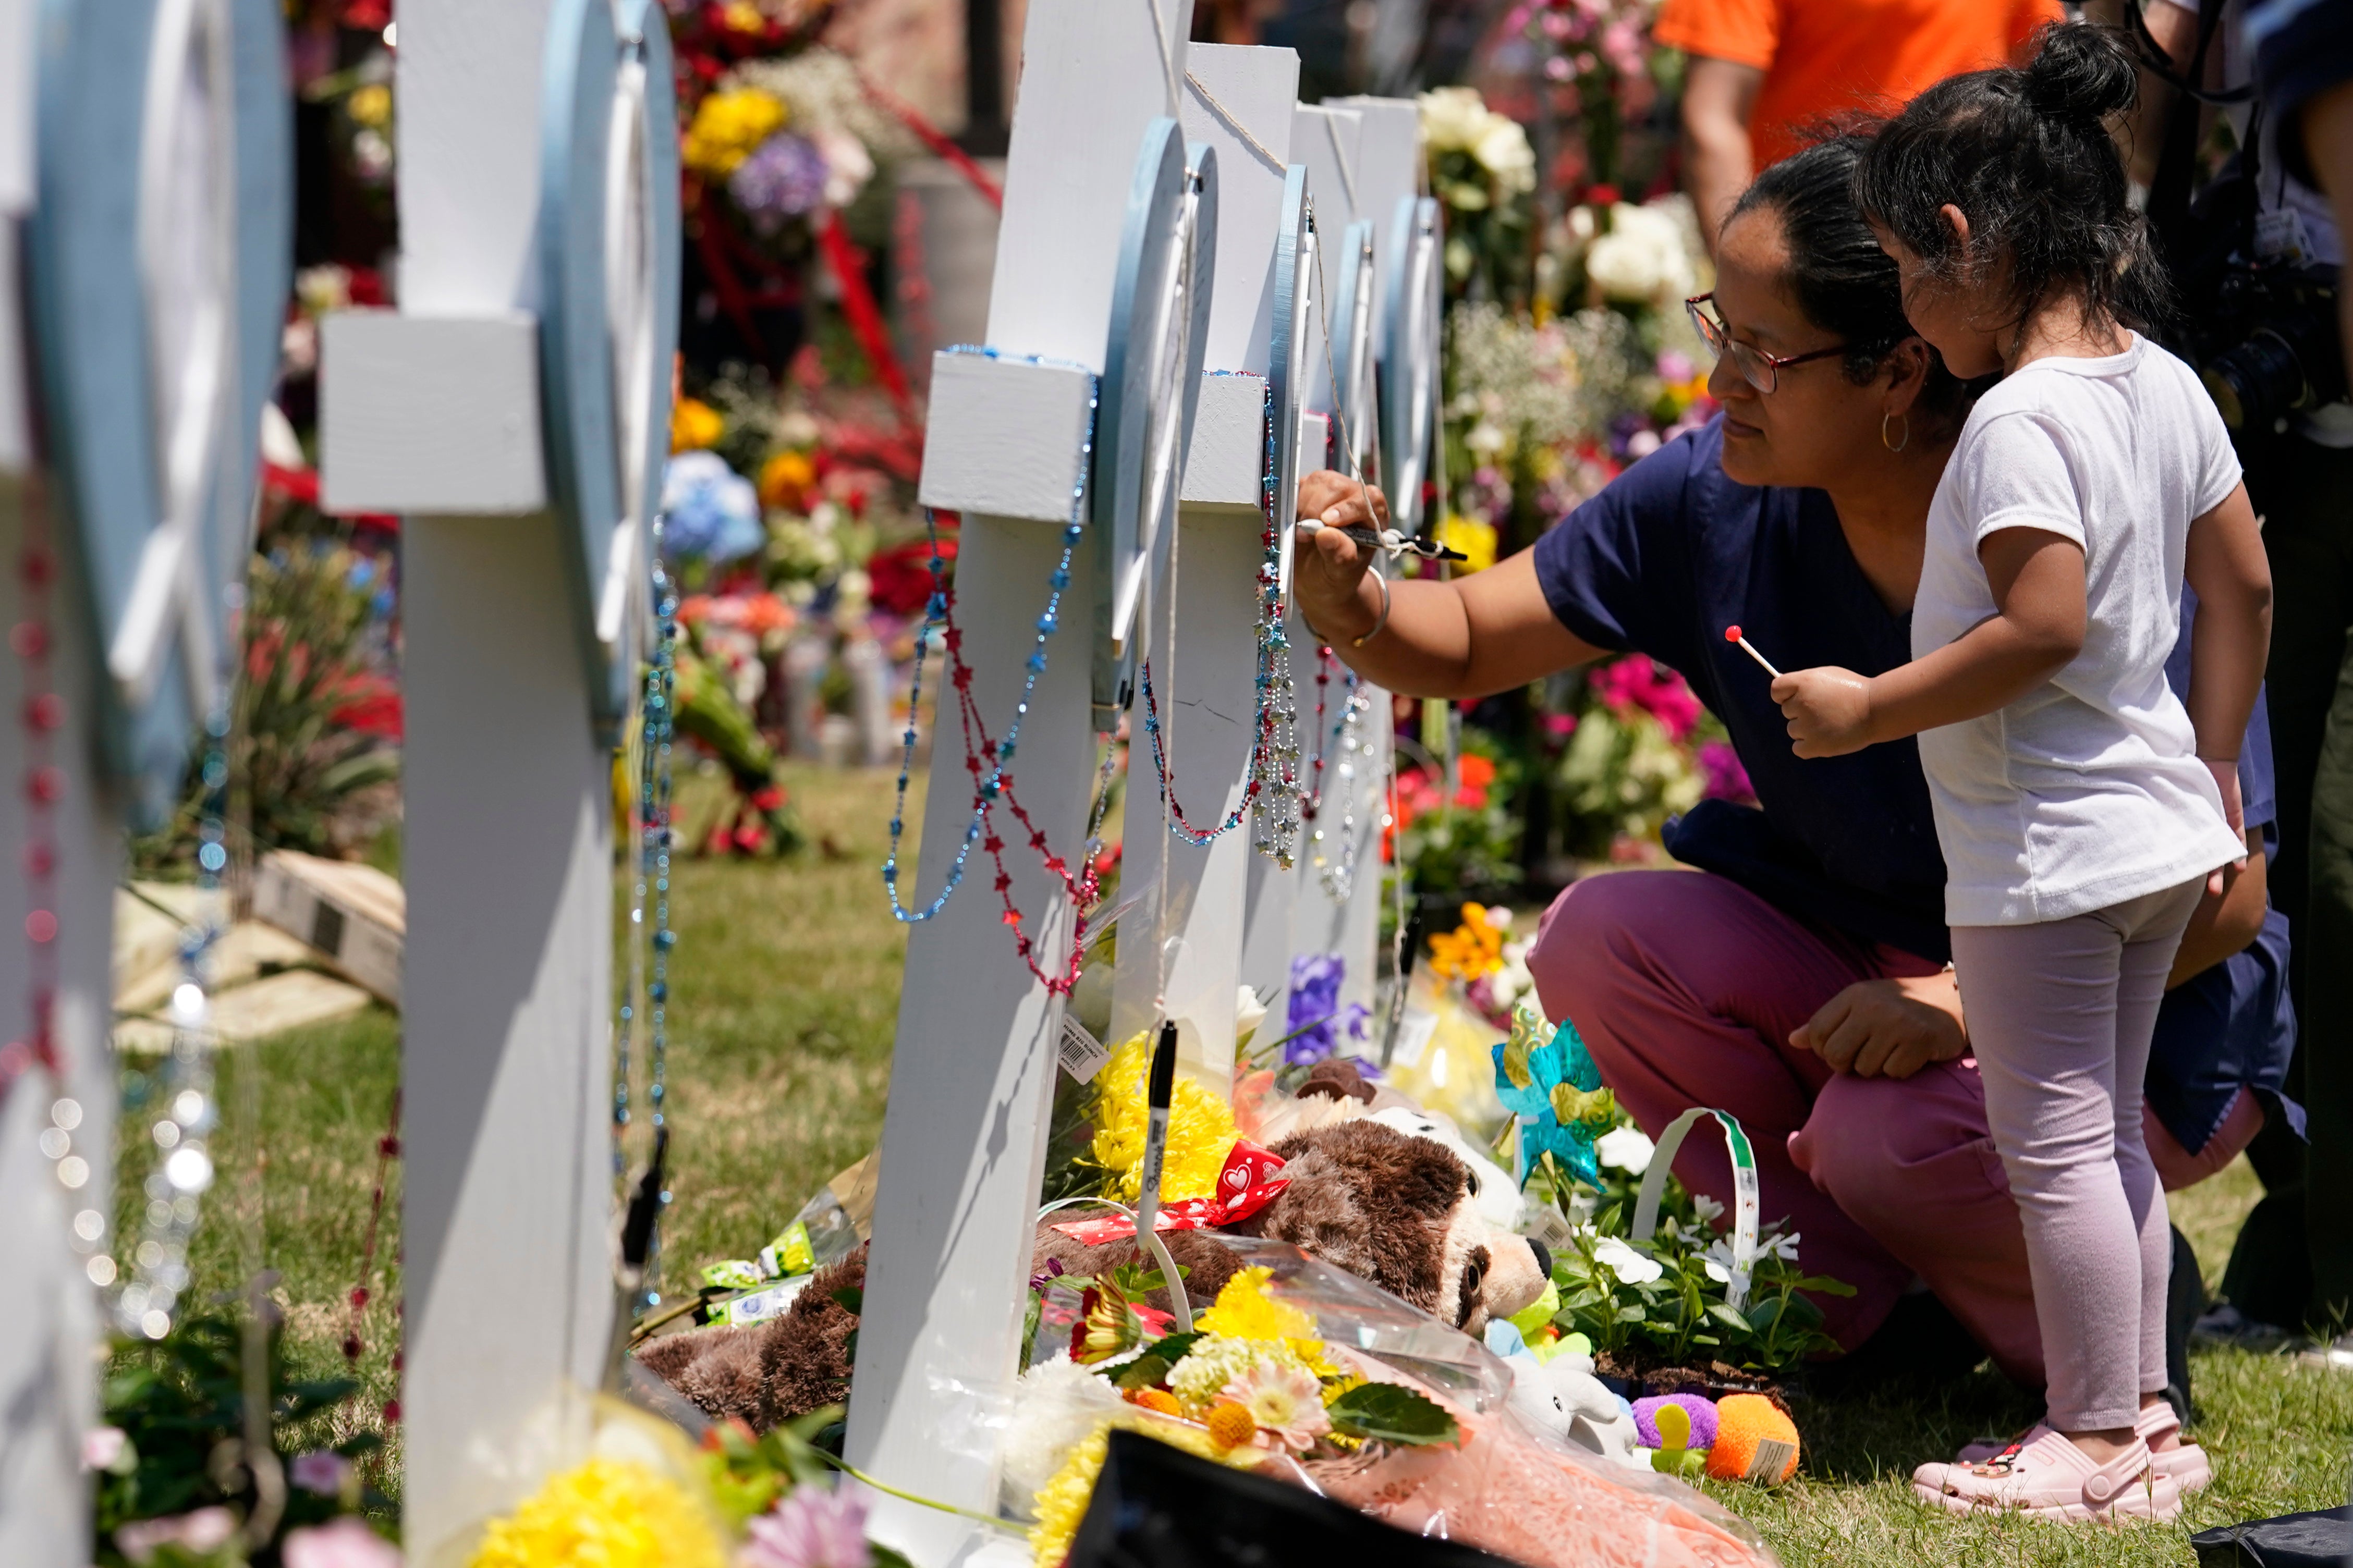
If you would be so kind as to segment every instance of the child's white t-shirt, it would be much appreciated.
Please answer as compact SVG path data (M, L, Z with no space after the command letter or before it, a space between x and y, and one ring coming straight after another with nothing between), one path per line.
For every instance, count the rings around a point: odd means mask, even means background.
M2179 885L2242 856L2182 704L2167 685L2163 665L2177 638L2188 527L2229 497L2241 474L2224 427L2192 371L2160 347L2137 335L2126 353L2101 358L2042 358L2021 366L1982 396L1967 422L1930 506L1925 561L1911 626L1915 658L1947 645L1997 612L1978 548L1991 532L2024 525L2068 537L2085 549L2088 625L2080 654L2051 681L1996 712L1920 733L1917 742L1947 870L1947 919L1954 926L2014 925L2063 920Z

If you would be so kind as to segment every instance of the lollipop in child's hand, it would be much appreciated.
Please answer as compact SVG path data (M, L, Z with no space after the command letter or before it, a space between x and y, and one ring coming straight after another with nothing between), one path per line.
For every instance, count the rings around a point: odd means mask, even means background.
M1740 626L1736 624L1727 626L1725 633L1725 640L1739 647L1772 677L1777 679L1782 675L1745 637Z

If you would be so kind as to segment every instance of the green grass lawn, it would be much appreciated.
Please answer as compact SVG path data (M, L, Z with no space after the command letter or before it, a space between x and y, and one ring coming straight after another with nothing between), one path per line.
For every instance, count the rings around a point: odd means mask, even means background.
M688 1287L701 1263L755 1251L821 1182L872 1148L881 1130L903 936L884 905L875 870L883 852L890 775L794 770L787 782L817 847L788 864L682 862L675 879L670 1084L674 1203L665 1229L669 1280ZM2353 1467L2353 1377L2301 1370L2283 1359L2215 1351L2196 1355L2193 1376L2218 1479L2176 1526L2090 1530L1955 1519L1915 1506L1907 1490L1910 1468L1982 1434L2010 1431L2033 1417L2034 1405L1986 1369L1932 1396L1799 1404L1805 1454L1799 1479L1777 1492L1710 1485L1719 1500L1755 1521L1788 1564L2188 1564L2188 1534L2217 1523L2344 1504ZM237 1290L242 1256L262 1255L278 1274L291 1359L306 1373L338 1370L382 1134L398 1075L398 1018L379 1009L341 1025L293 1033L224 1054L219 1090L227 1119L214 1145L221 1173L193 1258L198 1291ZM357 1365L368 1389L346 1420L371 1427L396 1390L398 1173L395 1170ZM2212 1283L2256 1186L2243 1161L2174 1204ZM703 781L687 783L686 823L710 797ZM134 1194L146 1168L133 1153L118 1188ZM397 1432L383 1479L397 1491ZM126 1120L134 1151L145 1128Z

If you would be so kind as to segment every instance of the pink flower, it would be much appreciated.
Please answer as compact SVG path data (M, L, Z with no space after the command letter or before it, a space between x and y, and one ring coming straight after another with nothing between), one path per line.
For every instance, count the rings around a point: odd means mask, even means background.
M1703 707L1679 674L1643 656L1632 655L1604 667L1588 677L1590 688L1603 705L1622 715L1630 710L1639 710L1655 716L1672 739L1681 742L1695 725Z
M108 1426L93 1428L84 1435L82 1448L82 1465L85 1469L111 1471L121 1459L128 1447L127 1436L120 1427Z
M749 1540L738 1554L739 1568L870 1568L872 1554L864 1535L866 1508L860 1498L814 1484L796 1487L771 1512L749 1521Z
M341 1493L352 1470L350 1460L330 1451L319 1450L295 1456L289 1466L289 1479L294 1486L322 1495L332 1496Z
M1543 721L1546 733L1555 739L1566 739L1573 735L1577 727L1577 718L1574 714L1546 713Z
M295 1529L288 1533L280 1551L284 1568L402 1568L403 1555L398 1548L376 1534L364 1521L354 1516L342 1516L320 1526Z
M1259 1427L1278 1443L1295 1451L1303 1451L1331 1428L1316 1377L1299 1367L1261 1361L1226 1384L1221 1395L1247 1408Z
M1697 759L1705 779L1704 793L1706 797L1742 801L1754 800L1755 795L1753 785L1734 747L1726 742L1711 741L1699 747Z
M162 1547L174 1544L198 1557L215 1551L227 1542L236 1531L236 1521L227 1509L216 1505L180 1515L133 1521L118 1526L113 1533L115 1547L133 1563L144 1564L152 1560Z

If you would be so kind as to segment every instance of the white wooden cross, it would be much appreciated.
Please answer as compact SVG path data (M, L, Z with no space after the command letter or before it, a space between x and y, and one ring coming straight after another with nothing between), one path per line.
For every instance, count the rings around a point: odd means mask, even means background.
M438 1563L463 1552L474 1531L582 1453L615 1315L610 1218L612 809L610 745L636 672L638 533L664 451L675 315L674 126L662 13L636 0L405 0L399 22L401 310L332 317L322 340L322 468L328 509L404 511L406 876L411 914L404 986L406 1545L411 1563Z
M1026 968L1004 920L988 855L976 846L960 892L909 936L851 1405L847 1457L883 1482L968 1510L995 1512L997 1463L987 1433L955 1429L961 1391L1001 1388L1014 1374L1063 1004ZM1031 0L988 317L988 343L1008 358L945 354L935 360L923 497L962 512L955 605L975 698L996 739L1012 716L1079 480L1092 372L1103 369L1124 229L1140 147L1151 120L1168 111L1169 66L1184 59L1185 7L1140 0ZM1090 529L1073 554L1072 581L1010 765L1023 804L1056 853L1078 864L1095 748L1089 597L1100 542ZM925 908L944 885L971 819L973 791L952 687L942 670L920 865L899 879L902 901ZM1050 973L1065 952L1071 915L1064 892L999 807L1012 898ZM872 1531L931 1568L972 1546L972 1527L950 1516L878 1496Z
M1212 830L1241 805L1255 732L1256 577L1263 558L1266 380L1273 326L1275 251L1297 91L1298 57L1289 50L1195 45L1187 51L1186 134L1214 148L1220 174L1217 288L1212 299L1200 411L1187 458L1176 538L1173 624L1166 596L1152 605L1145 640L1176 795L1195 827ZM1203 847L1178 841L1168 831L1147 739L1132 738L1123 855L1123 896L1153 888L1122 921L1111 1036L1123 1040L1166 1017L1177 1024L1179 1068L1221 1096L1231 1089L1253 826L1248 820ZM1141 695L1131 731L1144 728Z
M1303 739L1303 745L1319 745L1324 759L1322 810L1303 836L1299 890L1290 938L1293 953L1337 952L1345 963L1339 1003L1371 1006L1375 1000L1382 883L1380 847L1389 806L1387 785L1393 763L1389 693L1366 682L1362 689L1365 710L1358 725L1360 751L1349 759L1341 752L1345 673L1334 671L1323 735ZM1369 233L1373 252L1372 277L1351 289L1343 275L1357 259L1339 242L1327 247L1324 281L1332 302L1330 328L1334 370L1356 395L1344 411L1345 435L1366 480L1375 483L1377 413L1369 363L1361 375L1351 375L1357 324L1349 307L1361 298L1367 351L1377 359L1384 299L1382 266L1397 202L1415 192L1420 157L1418 107L1410 100L1361 98L1330 100L1317 109L1302 108L1301 151L1319 177L1319 208L1330 205L1335 184L1350 222L1333 230L1343 237L1360 222ZM1351 868L1343 900L1317 865L1319 850L1332 864ZM1353 472L1335 427L1330 467ZM1344 810L1354 805L1353 844L1341 841ZM1303 723L1312 715L1311 677L1303 679ZM1356 769L1353 781L1337 775L1344 760ZM1315 137L1335 168L1325 176ZM1318 826L1328 836L1320 847L1311 836ZM1302 629L1297 637L1311 648L1314 635ZM1304 124L1310 115L1319 121L1311 132Z
M279 15L269 0L186 0L169 6L51 5L0 0L0 620L47 632L46 691L62 701L45 746L31 740L32 661L17 651L0 667L0 833L28 896L9 904L0 957L0 1037L24 1043L32 1034L35 943L47 946L55 1079L11 1046L0 1127L0 1563L77 1564L90 1560L90 1494L79 1439L95 1424L100 1297L131 1246L112 1233L111 916L127 821L152 826L181 790L193 722L219 693L233 665L226 636L227 594L245 578L261 400L269 384L290 266L291 165ZM128 1325L160 1336L187 1296L165 1265L154 1298L121 1299ZM26 803L32 767L56 770L45 841L57 869L43 879L24 864L37 843ZM24 565L35 547L56 567L37 607ZM202 1165L185 1166L192 1194L205 1185Z

